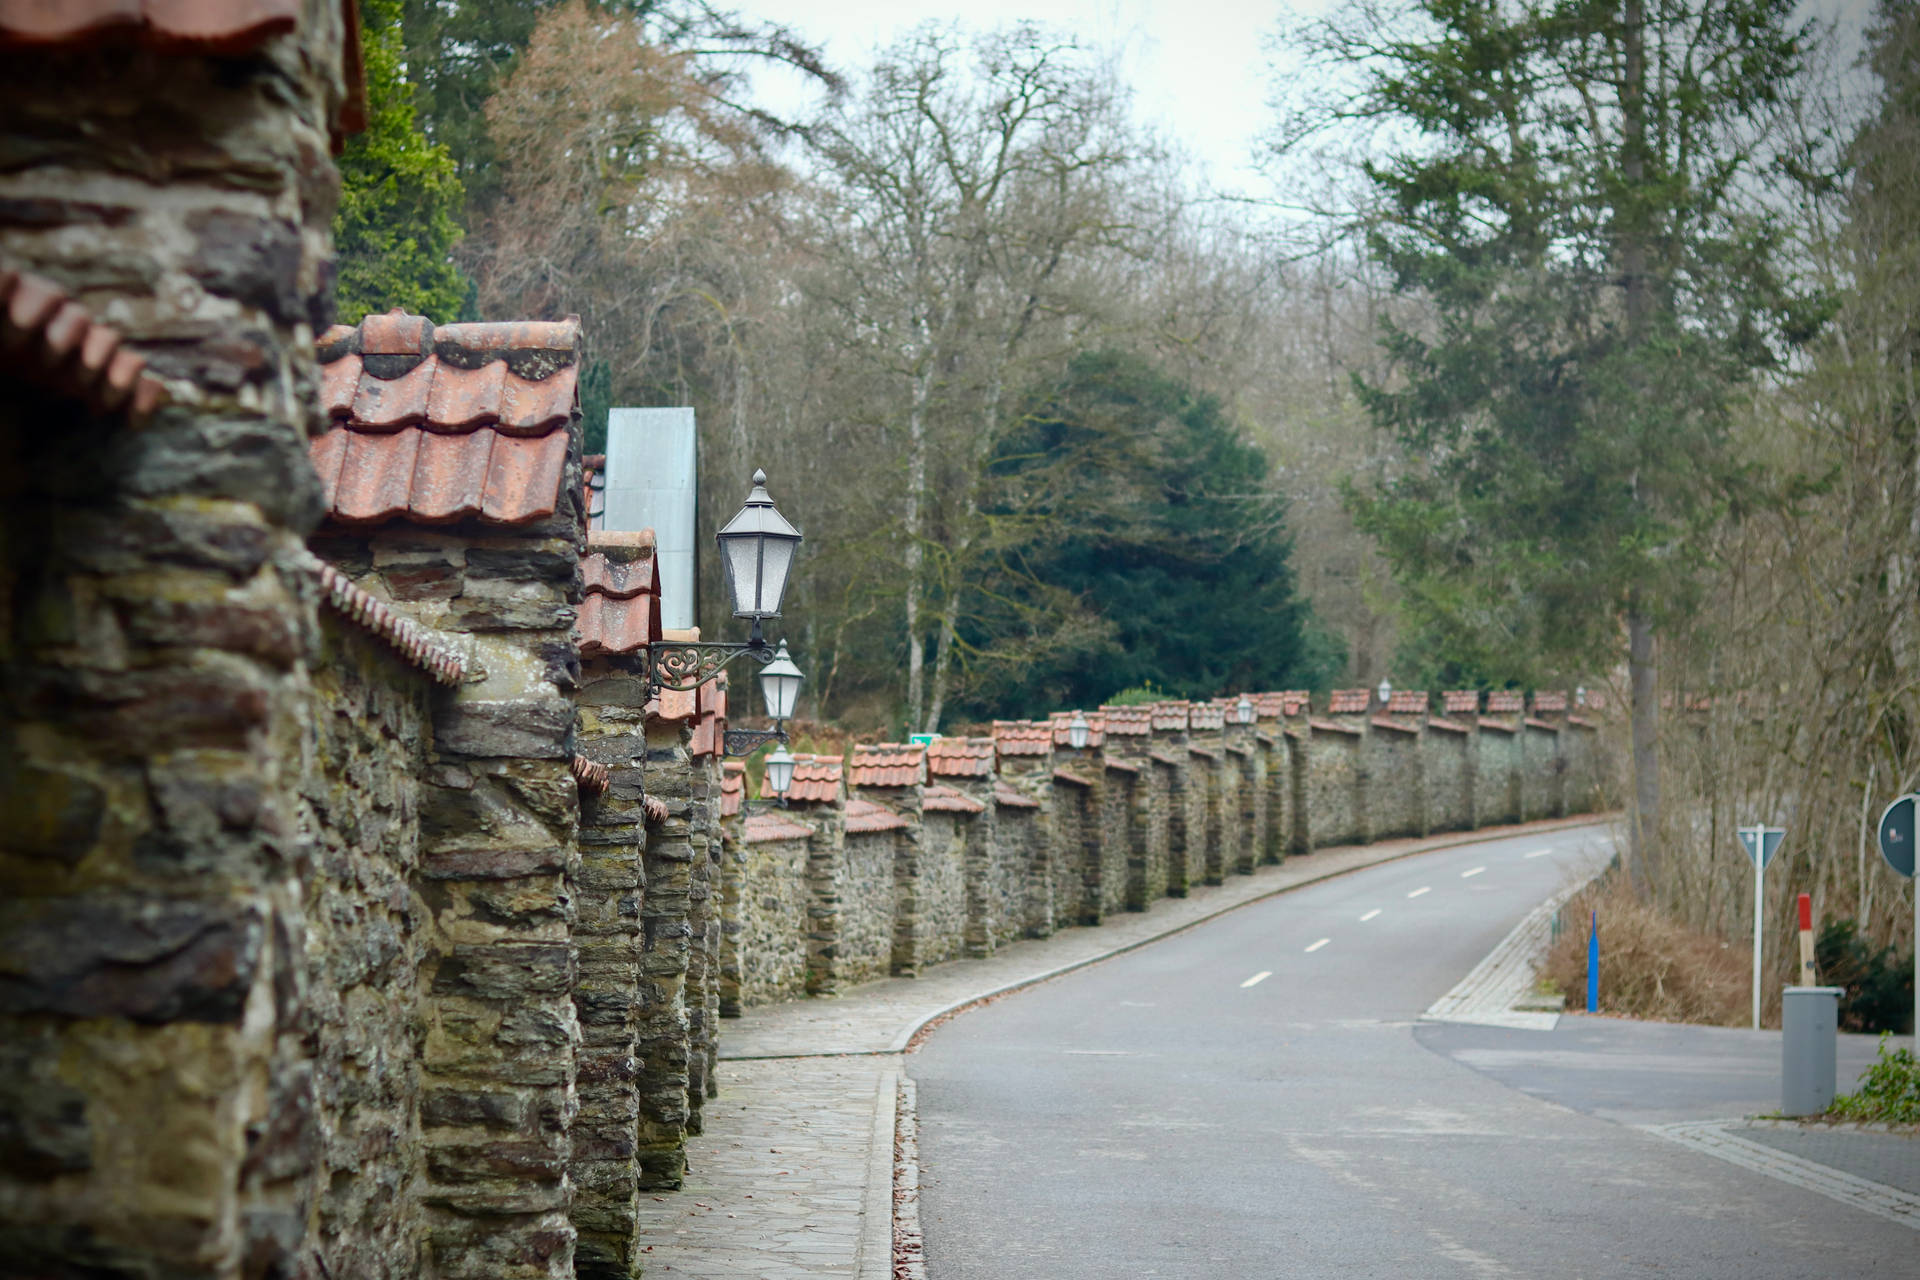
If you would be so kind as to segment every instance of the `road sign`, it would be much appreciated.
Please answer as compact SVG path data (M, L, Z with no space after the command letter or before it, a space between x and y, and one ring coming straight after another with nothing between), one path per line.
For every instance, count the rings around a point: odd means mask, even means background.
M1916 872L1916 795L1909 793L1897 798L1886 807L1881 816L1878 828L1879 845L1883 858L1894 871L1903 877L1913 878ZM1916 1028L1920 1028L1920 945L1914 948L1914 1011ZM1914 922L1915 936L1920 938L1920 890L1914 894Z
M1881 816L1878 829L1879 847L1884 859L1895 872L1903 877L1913 877L1915 865L1915 839L1916 795L1908 794L1899 797L1888 805Z
M1752 1024L1756 1031L1760 1026L1762 995L1762 977L1764 872L1775 855L1785 834L1784 829L1758 825L1736 828L1736 835L1756 870L1753 921L1753 972L1751 990Z
M1758 825L1751 827L1736 828L1736 833L1743 849L1762 871L1773 859L1785 834L1784 829Z

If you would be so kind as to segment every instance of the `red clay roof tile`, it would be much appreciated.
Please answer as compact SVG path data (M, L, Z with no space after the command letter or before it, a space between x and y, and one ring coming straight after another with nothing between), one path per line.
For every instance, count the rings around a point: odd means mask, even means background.
M1429 729L1458 734L1465 734L1469 732L1469 726L1449 719L1434 717L1426 721Z
M1405 720L1397 720L1385 715L1378 715L1371 718L1371 722L1375 727L1417 736L1420 731L1419 725Z
M841 758L837 756L796 754L794 771L786 798L790 802L815 803L830 802L838 799L843 771ZM762 778L762 798L774 798Z
M1444 712L1449 715L1478 712L1480 699L1479 692L1475 690L1456 690L1443 692Z
M1564 691L1537 691L1533 698L1534 711L1539 712L1549 712L1560 713L1567 711L1568 699Z
M792 839L806 839L814 834L814 827L781 814L771 813L749 815L744 822L744 837L747 843L758 843Z
M1185 731L1189 725L1189 705L1183 701L1166 701L1150 705L1149 709L1153 729L1160 731Z
M606 765L595 762L583 755L575 753L570 762L570 771L582 793L596 796L603 795L610 787L610 771Z
M1109 735L1119 737L1149 736L1152 728L1151 714L1147 708L1139 706L1121 707L1104 705L1099 709L1105 721L1105 732Z
M424 318L397 311L330 330L316 346L322 369L322 404L336 425L309 446L330 515L345 523L372 523L401 518L423 523L442 523L469 518L510 526L545 518L556 511L572 438L567 429L577 397L578 321L435 325Z
M595 531L589 534L589 553L581 563L585 589L575 627L583 657L633 653L662 637L658 568L651 529L636 533Z
M1002 807L1028 809L1037 809L1041 807L1040 802L1032 797L1004 783L995 785L993 796L996 804Z
M993 775L996 755L995 739L990 737L937 737L927 746L927 765L930 776L983 777Z
M1087 748L1094 748L1102 745L1105 735L1105 717L1097 712L1067 711L1050 712L1049 723L1051 728L1053 745L1057 747L1070 747L1069 731L1073 718L1077 715L1085 716L1088 727Z
M166 385L146 370L145 357L124 348L118 330L94 321L90 313L50 280L28 273L0 270L0 367L52 393L79 401L97 414L124 413L137 424L167 399Z
M400 615L392 607L352 581L335 566L311 556L310 566L321 587L324 601L340 616L362 627L388 644L399 656L443 685L458 685L465 676L464 661L460 653L449 646L432 629Z
M852 748L849 781L853 786L901 788L917 785L924 780L923 747L911 744L884 743L868 745L856 745Z
M1391 694L1386 709L1387 714L1400 715L1417 715L1426 714L1430 708L1430 700L1427 691L1396 691Z
M1363 731L1350 723L1329 721L1316 718L1309 718L1308 725L1310 729L1319 731L1359 736Z
M998 753L1003 756L1025 756L1050 754L1052 747L1052 732L1049 724L1030 721L997 721L993 721L993 733Z
M883 806L856 797L846 803L845 831L853 834L870 833L902 829L908 826L906 819Z
M1365 689L1331 690L1328 714L1363 714L1369 710L1372 695L1370 691Z
M743 807L745 798L745 761L729 760L724 762L721 784L721 813L724 818L739 815Z
M1094 785L1092 781L1076 773L1062 769L1055 769L1052 774L1055 782L1086 789L1092 789Z
M1509 714L1521 712L1523 708L1523 696L1520 692L1507 690L1489 692L1487 696L1486 709L1489 714Z
M300 15L301 0L0 0L0 47L46 47L89 44L127 38L147 47L170 52L198 52L232 56L252 53L270 39L294 30Z
M1217 730L1224 727L1226 720L1226 708L1212 701L1204 703L1191 703L1189 710L1189 728L1195 730Z
M984 812L986 804L945 785L934 785L924 788L921 794L922 810L934 812L979 813Z

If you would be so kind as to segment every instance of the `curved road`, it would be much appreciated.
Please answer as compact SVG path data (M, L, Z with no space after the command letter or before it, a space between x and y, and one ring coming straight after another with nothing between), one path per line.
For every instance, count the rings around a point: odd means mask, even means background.
M1698 1028L1686 1046L1646 1043L1616 1054L1599 1019L1566 1019L1555 1033L1420 1024L1417 1016L1473 967L1531 907L1610 854L1603 827L1478 842L1373 868L1256 903L1164 941L974 1010L933 1033L908 1065L918 1085L922 1221L930 1280L1085 1277L1808 1277L1910 1274L1920 1243L1913 1230L1716 1160L1630 1126L1659 1120L1732 1116L1777 1105L1777 1078L1763 1069L1778 1040Z

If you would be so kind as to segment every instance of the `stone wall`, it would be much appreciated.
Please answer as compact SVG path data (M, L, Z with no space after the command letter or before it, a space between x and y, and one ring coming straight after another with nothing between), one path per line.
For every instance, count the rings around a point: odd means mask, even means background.
M1327 721L1317 721L1307 726L1304 742L1304 772L1302 805L1309 847L1354 843L1367 839L1361 812L1363 780L1361 760L1364 730Z
M1425 835L1428 829L1427 793L1421 728L1416 724L1383 716L1375 719L1364 741L1367 781L1367 802L1371 813L1367 834L1373 839Z
M1520 785L1520 743L1517 726L1493 717L1482 718L1473 742L1475 815L1480 826L1520 821L1521 812Z
M813 843L817 910L815 936L832 952L826 985L814 985L811 994L827 994L858 983L885 978L892 970L896 951L894 926L898 891L896 877L899 843L898 832L889 830L866 834L843 832L836 836L830 823L821 823Z
M302 790L307 809L303 828L314 833L314 868L304 903L308 1006L316 1048L312 1069L316 1254L333 1274L408 1276L421 1271L423 1239L418 1216L393 1209L417 1203L419 1166L387 1156L420 1148L419 1042L422 936L429 914L419 877L420 782L428 756L431 684L378 639L332 615L322 613Z
M1475 739L1471 730L1452 721L1430 724L1420 743L1427 786L1427 813L1429 829L1436 832L1473 828L1474 824L1475 791L1472 772L1475 761Z
M315 1010L308 975L338 969L351 994L380 963L405 978L416 956L394 937L418 906L402 894L386 920L370 895L412 853L401 817L370 812L366 830L324 849L303 824L317 594L300 542L321 511L320 488L304 457L316 394L311 335L326 313L327 227L338 189L328 156L356 61L339 6L313 2L270 30L234 32L221 57L198 56L172 32L170 11L111 41L83 32L0 54L0 499L0 1135L0 1255L16 1274L218 1276L305 1270L324 1213L333 1248L368 1260L368 1275L403 1275L413 1259L412 1224L356 1226L357 1194L321 1203L319 1169L384 1127L407 1132L405 1085L384 1074L371 1084L365 1131L341 1120L340 1097L321 1132L320 1070L350 1053L377 1053L395 1026L377 1020L362 1042L318 1044L319 1016L339 1028L342 1009ZM317 931L375 947L371 957L314 955L306 912L335 904L346 917ZM369 884L327 900L317 864L358 859ZM403 829L386 848L370 847L386 820ZM373 739L340 748L379 754Z
M806 944L811 897L808 875L808 828L774 819L766 821L751 820L732 855L739 867L736 877L730 877L726 898L729 945L738 958L737 1001L742 1007L800 997L807 992Z

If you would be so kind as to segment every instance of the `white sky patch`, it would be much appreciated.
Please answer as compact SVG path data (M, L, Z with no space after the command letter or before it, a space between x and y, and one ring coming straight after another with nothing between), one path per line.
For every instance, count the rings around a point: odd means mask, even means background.
M1284 81L1297 80L1302 71L1297 56L1269 47L1279 26L1337 11L1340 0L1016 0L814 0L801 5L742 0L742 15L784 22L822 49L831 66L855 78L872 63L875 50L893 43L922 22L961 22L982 31L1026 19L1051 28L1116 61L1121 78L1133 92L1135 118L1194 158L1202 180L1223 194L1281 196L1253 164L1263 135L1275 121L1269 100ZM753 82L750 100L780 115L805 117L821 100L821 92L797 72L748 63ZM1839 24L1838 65L1851 66L1873 6L1863 0L1810 0L1800 6L1795 18L1816 17Z

